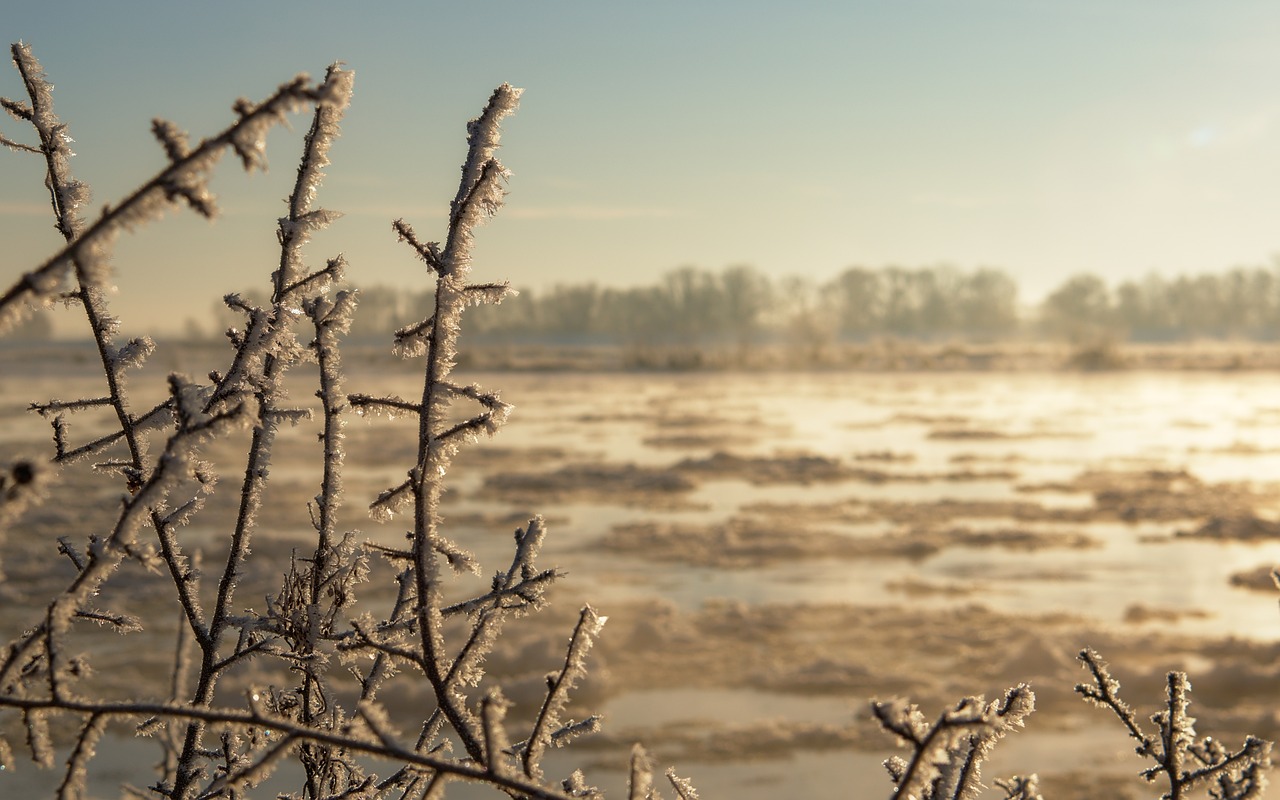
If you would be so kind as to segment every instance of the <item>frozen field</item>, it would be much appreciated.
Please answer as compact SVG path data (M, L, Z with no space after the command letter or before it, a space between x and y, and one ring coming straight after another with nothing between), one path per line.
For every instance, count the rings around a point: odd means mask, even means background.
M629 743L638 739L710 797L885 797L891 787L878 762L893 749L865 715L869 697L909 696L930 716L967 693L994 694L1018 681L1032 682L1039 706L1027 729L1001 743L986 776L1039 771L1048 797L1125 796L1109 775L1140 792L1139 762L1114 720L1072 696L1071 687L1086 676L1072 658L1086 644L1112 662L1128 700L1147 714L1160 699L1167 669L1190 670L1200 730L1236 744L1244 732L1277 736L1279 611L1266 572L1280 557L1280 375L1259 372L700 374L475 373L462 376L503 393L517 408L499 436L468 448L455 462L446 512L451 536L480 555L487 577L507 557L512 530L534 512L546 516L551 533L541 562L568 572L551 608L532 622L509 627L489 669L509 684L518 714L562 649L577 610L587 600L609 619L577 711L604 710L605 734L572 749L557 763L590 763L589 777L617 797ZM77 465L61 477L80 488L78 506L41 507L7 537L4 565L11 587L1 625L6 638L24 625L60 577L54 560L57 535L84 536L113 512L106 481ZM246 580L245 603L261 602L286 554L310 532L306 504L318 483L314 425L287 431L273 464L274 487L255 551L267 557ZM416 432L400 420L373 418L349 423L345 525L382 544L403 540L399 523L375 524L363 510L378 491L401 481L414 456ZM8 453L48 451L48 425L23 410L30 401L87 396L101 391L69 367L5 364L0 372L0 438ZM210 452L222 471L221 498L187 533L213 558L229 523L238 471L231 442ZM347 390L412 396L420 387L410 373L356 365ZM164 677L164 659L145 660L146 642L119 640L101 656L133 676ZM142 613L165 594L163 584L141 575L123 601ZM73 429L83 438L107 422L85 418ZM389 588L369 587L367 602L381 602ZM146 394L156 382L140 376L135 393ZM295 396L304 403L312 393L300 378Z

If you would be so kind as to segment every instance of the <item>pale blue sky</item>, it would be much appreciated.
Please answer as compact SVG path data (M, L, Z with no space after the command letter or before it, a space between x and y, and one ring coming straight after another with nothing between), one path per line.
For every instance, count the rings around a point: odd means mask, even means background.
M521 111L508 122L502 158L514 173L507 207L479 238L477 277L542 288L562 280L634 286L684 263L712 269L745 262L773 274L807 274L821 281L854 264L996 266L1011 272L1032 301L1073 272L1087 270L1118 278L1266 263L1280 248L1280 6L1266 2L959 0L886 0L882 2L598 2L372 3L169 2L11 3L2 16L6 40L30 42L55 84L56 106L76 140L75 173L93 185L96 204L117 199L162 163L148 121L162 115L199 137L226 125L236 96L259 98L300 70L319 76L330 61L341 60L356 72L356 93L319 202L348 216L311 246L314 263L341 249L357 284L423 285L416 264L390 231L390 220L404 215L424 238L437 238L464 150L464 123L502 80L526 89ZM274 227L296 163L297 137L273 134L269 175L244 176L227 160L216 183L225 217L211 227L183 212L121 242L117 263L121 315L153 314L155 294L178 315L203 316L222 291L264 284L274 261ZM0 232L5 244L4 283L54 248L37 160L4 150L0 155ZM17 96L22 89L11 68L0 74L0 95ZM27 133L5 119L2 130L18 139Z

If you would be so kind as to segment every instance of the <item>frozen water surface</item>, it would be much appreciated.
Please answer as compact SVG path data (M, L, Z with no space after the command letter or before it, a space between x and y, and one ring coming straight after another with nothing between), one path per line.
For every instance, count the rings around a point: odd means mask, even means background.
M524 514L544 513L551 529L542 563L561 565L570 575L556 599L571 611L586 600L613 618L600 645L610 679L597 687L610 729L660 737L665 725L703 726L712 738L760 718L853 726L869 695L906 693L929 702L960 686L990 692L1007 679L995 661L1050 676L1069 694L1071 655L1090 636L1130 652L1103 652L1116 666L1135 658L1140 679L1191 663L1209 670L1194 687L1228 681L1223 641L1247 653L1280 639L1275 594L1233 586L1232 576L1280 562L1280 539L1188 537L1219 517L1275 519L1280 507L1280 375L1264 373L1118 372L1114 373L466 374L516 407L507 427L457 458L445 510L455 537L482 557L487 575L506 562L511 531ZM664 751L660 738L647 744L710 797L761 798L798 794L815 798L886 796L889 785L877 763L887 753L850 747L768 756L756 751L714 760L689 745ZM346 524L385 544L402 541L403 524L374 525L359 508L409 468L414 432L405 421L374 418L349 422ZM1029 731L1002 742L987 776L1016 771L1067 774L1082 759L1097 759L1099 712L1049 700ZM41 448L48 429L24 408L30 401L99 394L93 380L6 370L0 379L0 437ZM306 535L306 499L315 492L314 422L288 431L272 469L282 489L273 502L297 507L266 519L262 536L296 540ZM419 378L354 365L347 390L415 396ZM989 628L954 635L979 639L946 657L968 676L938 669L936 623L947 615ZM843 623L775 632L760 616L769 608L820 609ZM630 666L629 658L645 647L661 650L673 674L698 675L688 686L653 665ZM201 517L191 535L214 544L227 528ZM1158 683L1125 683L1133 701L1156 701ZM73 419L80 437L109 430L109 418ZM222 492L234 491L236 469L228 446L224 455ZM581 760L622 764L625 756L608 749L581 754ZM861 624L858 609L878 609L896 622ZM596 770L600 786L620 786L618 772ZM657 602L665 616L649 627L628 615L652 616ZM1009 651L984 667L983 648ZM304 403L311 393L301 381L293 396ZM900 680L880 691L883 675ZM574 764L573 751L553 763Z

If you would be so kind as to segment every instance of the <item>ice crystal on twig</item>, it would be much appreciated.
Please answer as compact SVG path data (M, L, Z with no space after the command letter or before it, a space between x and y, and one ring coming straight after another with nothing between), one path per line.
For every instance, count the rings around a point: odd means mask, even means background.
M1076 691L1089 701L1113 712L1138 744L1135 752L1155 763L1140 773L1149 783L1163 777L1170 787L1161 797L1178 800L1197 787L1208 784L1211 797L1240 799L1260 797L1267 783L1266 772L1269 768L1271 743L1249 736L1238 750L1231 752L1212 737L1198 738L1195 728L1195 718L1188 715L1190 683L1184 672L1168 672L1164 708L1150 717L1157 727L1154 733L1143 730L1134 710L1119 697L1119 683L1111 675L1106 663L1091 649L1080 651L1079 658L1093 682L1076 685Z
M1039 792L1038 775L1033 774L1028 776L1013 776L1007 779L999 779L994 782L995 786L1005 791L1005 800L1045 800Z
M969 800L976 797L981 788L980 768L997 740L1016 727L1021 727L1034 708L1034 693L1024 684L1009 689L1001 700L988 702L981 697L968 697L945 711L932 723L927 722L919 708L902 700L872 702L871 711L879 724L913 750L909 759L894 757L884 763L895 785L894 797L924 800Z

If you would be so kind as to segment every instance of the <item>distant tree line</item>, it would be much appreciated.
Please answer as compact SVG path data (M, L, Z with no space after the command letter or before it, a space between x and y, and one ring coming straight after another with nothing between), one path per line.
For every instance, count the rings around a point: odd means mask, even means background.
M1055 337L1076 340L1107 337L1146 342L1178 341L1192 339L1244 339L1271 341L1280 338L1280 264L1270 267L1236 268L1226 272L1168 278L1154 274L1137 281L1126 281L1113 290L1098 275L1086 274L1074 275L1048 296L1040 306L1039 323L1043 332Z
M836 341L865 341L877 338L989 341L1023 337L1045 337L1077 342L1104 339L1155 342L1211 338L1280 339L1280 262L1274 265L1171 278L1155 275L1113 286L1095 274L1072 275L1034 308L1019 307L1017 283L1005 272L988 267L965 271L950 266L865 268L855 265L825 283L792 276L774 277L748 266L732 266L717 272L690 267L670 270L651 285L620 288L589 283L557 285L541 291L524 289L498 306L481 306L468 311L468 336L474 341L515 341L559 344L604 343L640 346L690 345L746 347L756 343L784 341L812 348ZM433 295L383 287L362 288L352 338L379 339L406 322L429 315Z
M773 278L749 266L734 266L715 272L685 266L663 274L654 285L620 288L593 284L561 284L540 292L524 289L498 306L477 307L468 312L468 334L474 338L493 340L516 339L567 343L599 341L635 345L699 344L743 346L781 338L862 340L875 337L995 339L1015 335L1020 328L1016 283L1004 273L990 268L966 272L947 266L920 268L851 268L824 284L797 277ZM388 330L392 319L419 318L431 299L384 289L362 290L355 336Z

